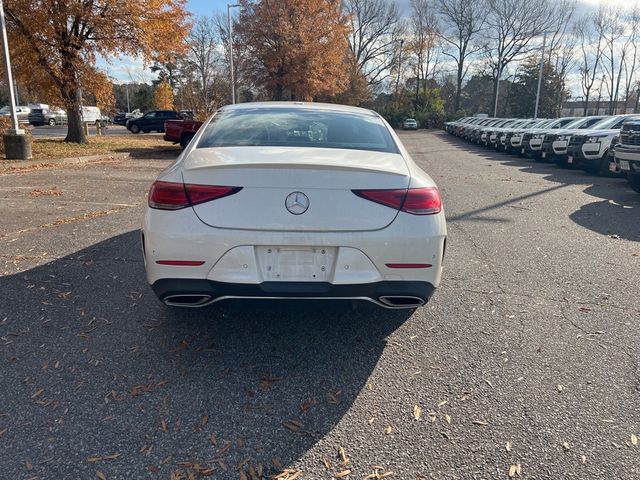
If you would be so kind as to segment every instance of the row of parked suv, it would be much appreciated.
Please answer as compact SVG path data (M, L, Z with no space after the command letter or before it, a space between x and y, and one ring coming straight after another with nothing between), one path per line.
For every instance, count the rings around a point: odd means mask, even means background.
M559 167L578 167L594 175L625 176L633 189L640 194L640 115L624 115L576 117L566 117L555 119L507 119L483 117L465 117L453 122L445 122L445 130L449 133L479 145L528 157L540 162L555 162Z

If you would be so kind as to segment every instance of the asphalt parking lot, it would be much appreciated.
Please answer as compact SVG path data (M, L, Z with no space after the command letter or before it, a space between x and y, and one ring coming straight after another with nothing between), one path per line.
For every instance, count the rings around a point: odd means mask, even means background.
M621 179L599 178L473 147L443 133L420 131L400 134L416 161L437 181L443 192L449 231L443 284L429 304L413 313L324 304L232 303L183 312L171 310L159 303L145 282L138 232L146 191L167 160L133 159L55 169L33 169L0 175L0 453L2 478L68 479L211 478L235 479L269 477L289 468L286 478L509 479L640 479L640 381L638 340L640 331L640 197Z

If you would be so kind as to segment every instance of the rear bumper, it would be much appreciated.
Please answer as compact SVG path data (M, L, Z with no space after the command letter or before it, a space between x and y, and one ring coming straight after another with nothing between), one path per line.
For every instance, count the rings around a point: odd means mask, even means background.
M413 308L428 303L436 288L429 282L409 281L385 281L363 284L335 285L324 282L265 282L258 284L249 284L218 282L202 279L165 278L155 282L152 287L159 299L169 305L189 307L202 307L225 299L280 299L347 300L347 299L368 301L386 308Z

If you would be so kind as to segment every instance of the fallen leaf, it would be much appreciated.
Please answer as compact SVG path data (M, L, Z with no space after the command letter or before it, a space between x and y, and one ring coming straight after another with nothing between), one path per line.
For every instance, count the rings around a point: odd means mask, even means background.
M298 431L303 427L303 423L299 421L295 420L289 420L283 423L284 427L293 432L297 432Z
M96 471L96 475L98 479L103 480L107 480L107 478L105 474L101 471Z
M391 434L393 430L392 426L388 425L390 426L387 426L385 430L385 434L387 435Z
M339 447L338 452L343 464L345 464L346 465L349 461L348 457L346 455L345 451L343 447Z
M323 453L322 460L323 464L326 470L330 470L332 467L331 463L328 457L324 454Z
M89 462L95 462L107 460L112 460L116 459L121 456L120 452L115 454L100 457L96 456L90 457L88 459Z
M584 455L582 455L581 458L581 462L582 464L586 464L587 460L586 456Z
M635 434L631 434L631 442L635 447L638 443L638 438Z
M415 405L413 409L413 416L415 420L419 421L421 416L421 408L417 405Z
M557 386L557 390L560 392L562 392L564 389L563 385L559 384Z
M446 414L445 417L445 421L449 424L451 424L452 420L452 419L450 415Z
M571 449L571 445L567 442L564 442L562 445L565 450L569 450Z
M507 452L511 452L512 448L512 443L511 441L507 441L505 447Z
M351 475L351 470L349 470L347 469L340 472L335 475L338 478L342 478L348 476L350 473Z
M471 422L476 425L482 425L480 426L488 425L488 423L484 421L479 420L475 420Z
M508 472L508 476L509 478L513 478L516 475L517 467L516 465L511 465Z
M448 400L444 400L444 401L439 402L437 406L439 408L443 406L448 403Z

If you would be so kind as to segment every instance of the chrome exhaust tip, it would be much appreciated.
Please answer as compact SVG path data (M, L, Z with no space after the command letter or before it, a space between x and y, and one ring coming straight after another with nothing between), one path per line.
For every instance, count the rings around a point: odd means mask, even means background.
M163 301L166 305L170 306L181 307L200 307L208 305L212 301L212 297L210 295L202 294L178 294L176 295L170 295L164 298Z
M413 296L381 296L378 300L384 305L390 308L416 308L421 306L427 303L421 298Z

